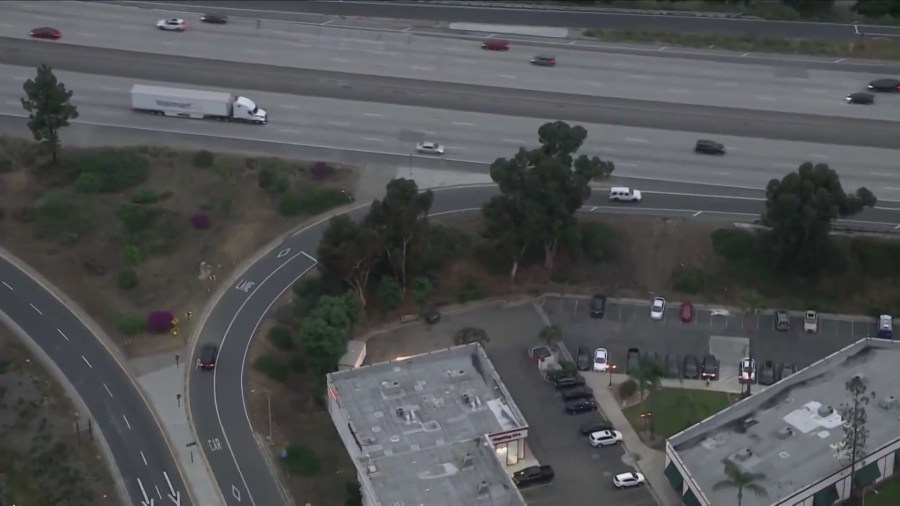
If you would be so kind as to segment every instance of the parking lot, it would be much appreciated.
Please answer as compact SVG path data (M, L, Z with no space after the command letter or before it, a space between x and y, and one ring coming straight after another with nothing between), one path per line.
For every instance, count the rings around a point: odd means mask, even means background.
M711 353L721 361L721 381L736 381L738 363L743 357L752 356L760 363L769 359L777 364L789 362L802 368L859 339L876 335L877 323L874 318L860 318L841 320L820 316L817 333L803 333L803 314L791 312L791 331L774 331L772 310L764 310L755 315L746 316L732 312L725 316L713 316L711 309L695 306L695 316L692 322L682 323L679 314L680 301L669 301L663 319L655 322L649 318L649 301L608 301L604 319L589 318L589 300L576 298L547 298L542 300L542 308L547 316L562 329L564 342L573 353L581 345L591 349L603 347L609 350L611 363L624 365L628 348L638 348L641 353L654 353L664 359L667 354L677 355L680 364L686 354L692 354L699 358ZM617 372L624 373L624 367L617 368Z

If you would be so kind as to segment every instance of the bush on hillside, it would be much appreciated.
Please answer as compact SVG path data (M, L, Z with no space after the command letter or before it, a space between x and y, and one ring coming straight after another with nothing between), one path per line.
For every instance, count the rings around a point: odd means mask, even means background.
M192 226L196 229L205 229L209 228L210 224L210 219L207 213L196 213L191 216L190 221Z
M196 152L193 158L193 165L198 168L207 168L211 167L214 163L215 158L214 153L207 150L201 150Z
M172 322L174 319L174 315L172 311L168 310L156 310L149 313L146 322L147 330L154 333L161 333L170 331L172 328Z
M118 275L118 285L120 289L127 290L133 289L137 287L139 283L139 279L135 269L128 268L120 271Z

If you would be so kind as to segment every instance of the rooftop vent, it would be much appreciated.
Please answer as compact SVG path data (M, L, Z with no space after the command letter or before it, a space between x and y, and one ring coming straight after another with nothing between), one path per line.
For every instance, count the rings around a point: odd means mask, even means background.
M741 462L747 461L749 459L753 456L752 452L749 448L745 448L740 450L733 455L733 459L736 461Z
M463 404L467 404L467 405L471 403L471 398L469 394L467 393L463 393L461 399L463 403Z
M741 432L743 432L747 430L758 423L759 422L755 418L749 417L742 421Z
M824 418L828 417L834 413L834 409L830 406L823 405L818 408L817 413L818 416Z
M478 486L477 492L479 496L481 496L487 494L489 490L489 486L487 481L481 481Z
M882 398L878 403L879 407L885 410L889 410L896 409L900 406L897 399L894 395L889 395Z
M396 412L397 416L401 418L405 418L406 414L406 410L402 407L398 407L397 409L396 407Z
M467 453L466 453L463 459L461 468L465 468L472 467L474 463L471 454Z
M399 382L395 380L396 381L383 381L381 384L382 388L386 389L397 388L400 386Z
M785 426L779 429L776 433L776 437L783 440L789 438L794 435L793 428Z
M781 459L786 459L790 457L790 453L786 452L783 451L778 454Z
M450 370L446 371L446 375L449 377L458 377L465 376L466 373L465 370L458 369L460 370Z
M373 464L369 464L367 467L367 474L371 476L372 475L376 474L378 471L377 467Z

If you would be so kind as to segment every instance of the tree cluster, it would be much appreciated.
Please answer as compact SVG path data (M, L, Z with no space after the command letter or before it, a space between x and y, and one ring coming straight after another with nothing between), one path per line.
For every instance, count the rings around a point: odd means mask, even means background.
M75 106L70 103L73 92L67 89L63 83L59 82L48 65L43 64L37 68L37 73L35 79L28 79L23 86L26 97L21 99L22 106L29 115L28 126L35 140L45 146L51 154L53 163L57 163L58 151L60 146L59 129L68 126L70 119L76 119L79 115Z
M852 9L860 15L875 18L886 16L890 16L896 18L900 18L900 3L895 0L857 0L853 6Z

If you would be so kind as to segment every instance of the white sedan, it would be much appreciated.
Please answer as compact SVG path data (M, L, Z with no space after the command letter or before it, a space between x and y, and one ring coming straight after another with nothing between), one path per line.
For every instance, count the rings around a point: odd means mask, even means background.
M178 18L171 18L167 19L163 19L158 21L156 25L158 29L162 30L171 31L176 31L180 32L186 30L187 26L186 22L182 19Z
M608 358L609 354L607 349L601 348L597 348L594 352L593 367L593 371L598 372L607 372L609 367Z
M617 474L613 479L613 484L617 489L634 487L643 485L646 481L643 474L634 472Z
M650 318L653 320L662 320L663 318L666 307L666 302L665 298L661 297L655 297L652 301L650 309Z
M416 149L418 153L424 154L443 155L445 151L445 147L441 145L434 142L424 142L417 144Z

